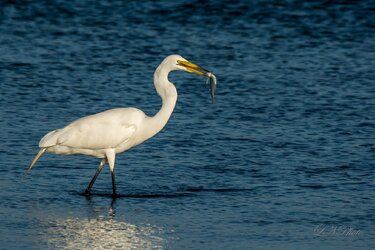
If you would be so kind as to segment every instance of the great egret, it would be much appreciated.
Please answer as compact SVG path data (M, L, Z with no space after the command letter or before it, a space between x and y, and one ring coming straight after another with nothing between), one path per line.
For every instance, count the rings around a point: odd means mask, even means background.
M154 73L154 85L158 94L162 100L162 106L155 116L151 117L147 116L143 111L135 108L116 108L92 115L87 116L74 121L63 128L54 130L46 134L39 142L40 151L33 160L24 175L30 171L37 161L45 151L57 154L82 154L96 157L101 159L99 166L91 181L85 191L88 196L95 181L107 161L111 170L113 196L116 196L116 189L114 169L115 163L115 156L147 140L159 132L166 124L174 110L177 99L177 92L175 86L168 79L168 75L171 71L180 70L189 72L208 77L211 81L211 97L214 102L214 94L216 87L216 78L212 73L190 62L178 55L170 55L163 60Z

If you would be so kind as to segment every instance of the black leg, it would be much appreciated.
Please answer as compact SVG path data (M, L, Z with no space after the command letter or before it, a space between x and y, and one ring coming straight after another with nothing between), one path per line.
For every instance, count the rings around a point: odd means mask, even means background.
M116 190L115 177L114 168L111 172L112 178L112 186L113 192L112 196L115 198L117 195Z
M106 162L106 160L104 157L101 161L99 166L98 169L97 169L95 174L85 191L85 195L90 195L90 191L99 174L104 166Z
M109 164L110 169L112 178L112 187L113 191L112 196L114 198L116 198L117 194L116 193L115 174L114 172L115 158L115 151L113 149L109 149L105 152L107 159L107 160Z

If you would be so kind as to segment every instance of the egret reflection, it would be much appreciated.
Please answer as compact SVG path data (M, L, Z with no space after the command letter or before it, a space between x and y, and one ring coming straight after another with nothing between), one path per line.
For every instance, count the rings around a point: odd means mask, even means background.
M48 244L50 248L77 249L158 249L162 249L165 241L158 234L160 233L156 227L150 225L138 226L129 223L103 218L90 219L74 218L69 218L67 219L53 221L49 228L50 230L47 235L48 237Z
M48 246L53 249L57 248L62 249L163 249L166 241L162 238L163 230L153 225L136 225L123 221L116 220L114 216L114 211L111 207L107 215L102 215L91 218L62 218L56 219L50 218L46 221L48 230L46 234Z

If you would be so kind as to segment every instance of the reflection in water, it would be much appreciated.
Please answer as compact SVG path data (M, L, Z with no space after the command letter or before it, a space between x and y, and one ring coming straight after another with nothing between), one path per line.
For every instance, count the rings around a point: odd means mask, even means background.
M159 249L163 248L165 241L161 236L163 231L156 226L148 225L137 226L123 221L119 221L114 218L114 211L111 205L108 216L97 216L94 218L70 218L58 219L48 218L46 236L48 237L47 241L50 248L77 249Z
M163 248L163 239L157 235L157 228L150 226L143 226L139 227L131 224L110 219L99 218L95 219L68 218L64 220L57 220L49 223L54 223L49 227L51 231L48 234L48 245L53 248L80 249L111 249L115 248L124 249L159 249Z

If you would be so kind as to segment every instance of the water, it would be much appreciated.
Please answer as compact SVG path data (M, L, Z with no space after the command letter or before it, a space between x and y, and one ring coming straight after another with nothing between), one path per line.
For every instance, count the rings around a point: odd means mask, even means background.
M272 1L208 1L203 4L198 1L159 2L147 1L78 1L2 1L0 16L0 141L0 201L0 249L86 249L90 248L163 249L374 249L375 245L375 137L375 64L374 1L338 1L334 5L328 1L288 2ZM162 132L147 142L117 157L116 164L119 198L111 199L111 178L107 167L100 175L89 199L81 195L100 162L96 159L83 156L44 155L27 178L20 177L38 150L37 143L44 134L82 116L121 106L136 106L151 115L157 112L161 102L152 85L152 72L165 56L176 53L216 73L218 81L217 102L212 106L205 79L182 72L172 73L170 79L175 82L179 92L179 99L172 118Z

